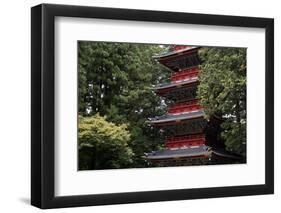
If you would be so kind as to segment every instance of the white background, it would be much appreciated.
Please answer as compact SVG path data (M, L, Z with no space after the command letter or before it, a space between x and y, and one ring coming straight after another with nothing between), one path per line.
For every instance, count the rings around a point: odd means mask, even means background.
M155 23L93 19L83 19L59 17L55 23L55 74L56 102L55 163L56 167L55 192L57 196L122 192L177 189L259 184L265 184L264 162L265 144L261 139L265 137L264 119L265 115L265 70L265 30L261 29L230 27L207 26ZM152 169L147 168L133 169L89 171L77 172L77 76L77 40L112 41L121 41L143 43L169 43L214 46L220 46L247 47L247 157L247 164L237 165L196 166Z
M1 204L0 208L1 212L38 212L39 210L28 205L29 201L30 192L30 7L42 2L31 0L29 1L6 1L1 3L1 40L1 79L0 85L1 103L0 117L1 119L1 147L0 155L1 169L0 196ZM134 211L145 212L170 212L174 211L205 212L211 213L216 212L276 212L281 208L280 204L281 198L281 173L280 166L281 158L280 147L280 135L275 135L275 169L276 173L275 178L275 195L195 200L189 201L179 201L155 203L118 205L108 206L50 210L52 212L91 212L95 211L100 212L130 212ZM120 1L109 0L105 1L88 1L84 0L76 1L72 0L50 1L45 0L46 3L77 4L99 6L178 11L190 12L235 15L275 17L275 55L279 58L281 51L280 39L281 35L281 18L280 7L277 1L252 1L238 0L232 1L206 0L186 1L188 0L158 1ZM276 84L275 89L275 109L281 108L280 92L281 88L280 84L281 78L279 70L281 69L280 61L276 60L275 67L275 80ZM281 126L280 115L280 111L276 110L275 115L275 131L278 133Z

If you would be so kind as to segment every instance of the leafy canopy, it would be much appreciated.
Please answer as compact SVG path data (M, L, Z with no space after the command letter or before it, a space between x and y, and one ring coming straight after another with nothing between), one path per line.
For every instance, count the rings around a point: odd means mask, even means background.
M221 117L224 121L221 125L223 130L220 136L225 142L226 148L229 150L245 156L246 152L246 49L242 48L202 48L200 52L200 57L203 62L201 66L200 83L198 90L198 96L208 118L215 116Z
M126 161L125 164L131 161L131 167L143 167L147 166L147 162L143 158L144 152L149 152L162 145L163 137L159 132L147 124L147 118L163 114L165 109L161 103L161 99L153 92L152 87L167 78L170 73L170 71L159 65L151 56L164 51L168 48L162 45L119 43L91 42L81 41L78 46L79 50L79 114L84 117L95 115L99 113L100 116L106 116L106 120L117 125L127 124L127 129L130 133L130 138L127 142L133 153L130 161ZM86 153L90 153L94 150L83 148L84 152L80 152L79 156L80 162L85 161L84 165L90 162L85 160Z
M130 140L130 134L127 130L127 124L117 125L110 122L106 121L105 117L103 117L98 114L95 115L90 117L79 117L79 148L80 154L86 155L86 160L84 155L84 161L79 162L83 170L84 169L93 169L118 168L122 168L127 166L132 163L132 159L133 154L132 149L127 145ZM89 148L92 152L88 153ZM88 157L88 162L84 163L86 162Z

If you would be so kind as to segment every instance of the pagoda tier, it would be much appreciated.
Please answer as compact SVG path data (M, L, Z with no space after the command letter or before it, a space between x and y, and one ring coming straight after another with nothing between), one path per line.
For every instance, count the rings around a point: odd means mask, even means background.
M154 123L154 126L160 128L165 131L165 135L168 137L173 136L184 136L188 134L195 134L204 133L204 131L207 125L207 121L203 118L202 117L196 119L180 121L176 122L165 123L161 123L156 125Z
M198 66L196 67L191 68L176 72L172 73L171 77L171 81L174 82L175 82L183 80L192 78L197 77L198 77L199 73L199 71L200 71Z
M156 94L165 98L168 100L175 102L184 102L196 99L197 91L197 84L198 86L197 80L195 83L191 84L184 84L173 87L162 89L157 90L156 93Z
M165 143L165 147L169 149L171 149L183 147L191 147L204 145L206 141L205 136L205 134L195 134L191 135L179 136L172 137L168 137Z
M199 105L199 101L198 99L194 99L194 100L182 102L177 103L173 104L169 107L168 112L170 114L178 114L186 112L192 112L204 109Z
M191 68L199 65L200 64L200 60L198 56L197 52L199 48L197 47L193 47L187 46L184 48L176 49L170 52L165 53L154 56L154 58L158 60L160 63L174 71L180 71L187 68Z

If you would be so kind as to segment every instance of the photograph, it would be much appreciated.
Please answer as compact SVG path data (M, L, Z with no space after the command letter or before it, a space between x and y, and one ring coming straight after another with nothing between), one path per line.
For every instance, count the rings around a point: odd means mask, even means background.
M235 47L214 47L174 44L152 44L88 41L77 41L78 73L78 170L91 170L162 167L232 164L243 164L247 162L246 147L247 141L246 128L247 124L246 101L247 79L247 48Z
M171 3L169 7L161 8L164 4L150 2L149 7L135 8L123 5L88 5L40 4L32 6L30 16L29 34L31 45L30 75L23 74L28 77L30 97L23 98L30 101L30 149L28 153L31 158L27 177L30 181L30 205L43 209L128 204L138 203L153 202L157 205L165 201L186 201L191 209L198 210L198 199L202 199L202 211L218 212L216 199L226 197L236 197L241 204L241 211L256 209L268 209L268 202L256 202L265 199L272 200L274 192L274 128L274 96L274 52L274 19L272 10L264 10L269 4L264 4L262 12L243 2L244 8L252 8L241 12L226 4L225 9L232 9L224 12L212 3L200 4L200 11L188 3L186 11L182 4ZM10 114L6 112L11 122L7 127L14 131L14 123L23 119L11 119ZM228 208L234 203L229 199L224 199L222 209ZM10 167L19 174L18 167L5 163ZM10 48L13 56L15 51L25 48ZM6 92L9 97L16 100L12 93ZM10 108L19 104L5 104ZM18 28L12 28L18 37ZM21 155L23 149L16 149ZM8 85L18 85L7 81Z

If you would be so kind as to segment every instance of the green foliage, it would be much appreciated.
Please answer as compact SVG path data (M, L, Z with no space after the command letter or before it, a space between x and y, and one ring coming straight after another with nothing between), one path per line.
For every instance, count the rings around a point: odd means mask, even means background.
M82 157L79 161L80 169L96 169L117 168L121 168L128 167L132 162L133 153L131 148L127 145L130 140L130 134L127 130L127 124L117 125L110 122L106 121L105 117L103 117L98 114L95 115L90 117L79 117L79 151Z
M142 105L145 96L153 97L153 99L157 98L151 90L152 84L157 84L165 72L158 66L154 66L158 63L152 59L152 55L163 51L163 48L158 45L132 44L126 43L85 42L79 42L79 112L85 114L94 114L98 112L102 115L106 114L111 105L115 105L121 102L122 107L127 104L129 104L134 107L129 109L132 116L134 115L143 108L148 108L156 102L150 104L148 99L146 104Z
M237 123L229 121L227 121L223 123L222 126L224 130L221 134L222 137L225 141L226 147L231 151L235 151L235 152L243 155L244 157L246 154L246 123Z
M106 116L107 121L112 122L117 125L127 124L127 129L130 133L130 137L128 144L134 154L131 157L133 167L143 167L147 165L143 158L144 152L149 152L161 145L163 136L157 131L147 124L147 118L163 114L165 109L161 105L161 99L153 92L152 87L168 77L170 71L158 65L152 56L158 53L165 51L167 47L155 45L120 43L90 42L81 41L78 46L79 50L79 114L84 117L95 115L98 113L102 116ZM84 152L79 154L79 159L87 164L89 156L88 154L89 150L84 147Z
M201 66L200 83L198 90L198 98L200 98L201 104L204 108L207 119L215 115L223 118L224 120L221 126L223 130L220 137L225 140L226 148L229 150L245 156L246 148L246 49L242 48L202 48L200 52L200 57L203 62Z

